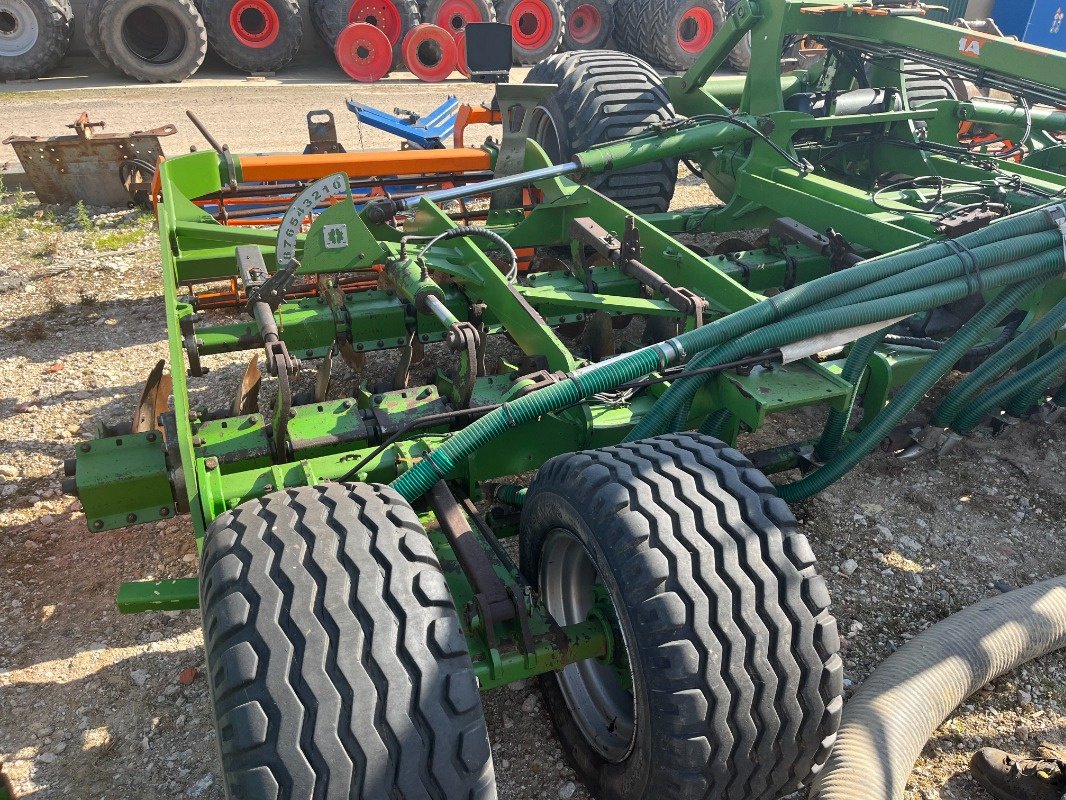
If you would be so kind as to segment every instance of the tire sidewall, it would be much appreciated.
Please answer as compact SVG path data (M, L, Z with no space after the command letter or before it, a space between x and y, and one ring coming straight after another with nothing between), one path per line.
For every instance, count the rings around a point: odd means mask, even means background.
M267 71L278 69L291 61L299 49L302 38L302 24L298 6L293 5L289 0L261 0L272 8L278 18L279 30L274 41L265 47L253 48L237 38L230 25L230 13L239 0L204 0L203 15L211 46L219 57L237 69L248 71Z
M206 48L199 45L200 39L205 37L202 20L188 13L186 7L179 3L162 0L111 0L102 8L99 28L104 48L117 67L131 77L140 80L152 82L167 82L180 81L194 73L202 62ZM184 47L176 57L164 63L152 63L137 57L125 44L122 37L122 27L128 17L139 8L153 8L162 16L170 16L181 29L185 37Z
M647 784L652 768L651 758L657 751L653 717L649 703L649 676L654 674L640 652L639 639L632 620L636 610L625 606L625 591L615 577L623 572L611 557L626 549L620 535L617 550L608 552L600 545L594 532L599 527L605 527L609 522L595 513L595 502L577 509L567 498L553 492L540 492L532 497L522 513L521 565L525 577L538 592L539 566L546 538L550 531L562 528L574 534L584 546L612 600L631 663L637 665L632 670L634 705L634 741L628 755L618 763L609 762L593 749L574 720L555 672L541 676L540 682L552 721L579 774L587 783L605 788L606 796L639 796L640 788ZM612 520L612 533L618 534L625 525L624 520Z

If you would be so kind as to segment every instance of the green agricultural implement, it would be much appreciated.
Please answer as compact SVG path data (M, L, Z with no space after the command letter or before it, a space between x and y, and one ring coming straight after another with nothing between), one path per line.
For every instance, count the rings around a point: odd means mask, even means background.
M1054 422L1066 401L1066 146L1066 56L929 20L917 3L742 0L691 71L663 80L635 58L608 52L565 53L536 66L527 85L498 87L503 140L468 149L243 157L221 148L165 160L159 172L159 218L170 362L153 373L131 426L82 445L67 470L92 532L189 514L202 556L200 579L124 584L118 601L125 612L200 607L227 790L232 797L494 798L493 766L479 692L540 675L547 708L577 772L597 798L776 798L805 785L827 760L841 718L842 664L825 582L787 504L822 491L879 447L910 458L945 451L978 428ZM733 446L772 417L815 405L827 416L822 436L742 454ZM671 211L679 161L711 187L718 203ZM752 66L746 77L714 75L734 45L751 32ZM931 412L919 404L944 377L967 373ZM781 56L802 40L810 64L782 73Z

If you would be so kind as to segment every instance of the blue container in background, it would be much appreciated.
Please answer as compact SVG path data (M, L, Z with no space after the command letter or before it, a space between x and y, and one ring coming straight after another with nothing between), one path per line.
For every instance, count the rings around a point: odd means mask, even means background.
M1037 46L1066 51L1066 0L997 0L993 15L998 25L1005 34L1016 36L1023 41Z

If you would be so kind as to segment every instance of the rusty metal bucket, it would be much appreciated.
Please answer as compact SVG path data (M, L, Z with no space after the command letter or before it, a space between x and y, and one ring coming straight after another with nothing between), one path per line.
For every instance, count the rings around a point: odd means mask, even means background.
M132 200L125 184L133 169L153 171L162 153L160 138L177 132L176 127L168 124L155 129L124 134L97 133L94 129L104 127L104 122L90 122L86 112L70 127L76 134L51 137L10 136L2 141L14 149L40 202L46 204L73 204L80 201L93 206L125 206Z

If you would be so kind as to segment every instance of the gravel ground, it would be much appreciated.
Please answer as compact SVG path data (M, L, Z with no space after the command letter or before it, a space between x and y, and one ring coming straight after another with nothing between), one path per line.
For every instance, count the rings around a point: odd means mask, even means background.
M150 220L137 212L98 213L38 207L31 198L5 197L0 206L0 585L0 764L20 795L36 798L222 798L206 685L197 612L119 616L113 595L121 580L195 575L196 559L190 525L179 519L95 536L87 532L78 502L60 494L63 458L101 422L128 419L150 366L165 354L155 237ZM858 684L883 658L918 632L956 610L999 591L1066 572L1062 547L1066 509L1064 427L1024 424L1006 439L973 438L946 458L905 463L878 453L829 491L798 508L833 592L850 687ZM1066 744L1063 656L1057 654L1007 676L972 697L937 733L923 754L908 788L908 800L968 800L982 796L964 771L970 752L983 743L1030 751L1043 740ZM507 800L589 796L573 779L532 682L485 695L501 796ZM812 433L821 422L815 414L795 414L742 443L749 449ZM691 177L679 190L680 207L711 200ZM240 365L220 361L211 375L219 387L232 385Z

